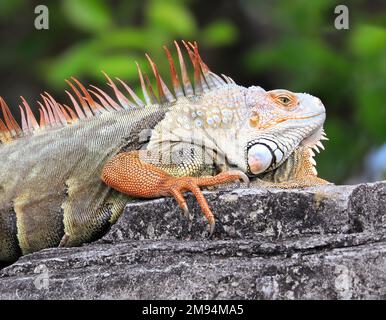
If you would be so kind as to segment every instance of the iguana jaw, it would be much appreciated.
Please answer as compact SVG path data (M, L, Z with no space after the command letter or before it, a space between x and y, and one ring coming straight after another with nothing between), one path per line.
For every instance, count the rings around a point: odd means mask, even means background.
M275 169L281 165L296 148L306 146L309 150L309 162L314 166L317 164L313 158L315 154L312 149L313 149L320 153L319 148L324 149L324 147L321 140L328 140L326 137L322 127L316 127L310 135L297 141L292 141L293 137L300 135L300 131L289 129L286 131L267 134L260 138L249 142L246 148L247 170L249 175L257 175Z
M261 138L250 142L247 147L247 151L248 171L254 175L262 173L265 171L274 169L282 163L293 151L298 146L307 146L310 150L310 163L316 164L315 160L311 157L315 155L311 149L315 149L318 153L319 151L318 147L324 149L324 147L320 140L326 140L325 134L322 127L318 127L311 132L312 133L297 144L290 144L288 139L286 144L286 153L276 141L279 140L285 141L285 134L283 134L280 140L280 134L277 134L277 139L271 139L268 137L267 139ZM320 116L324 118L324 113L320 113L316 115L302 118L292 119L290 120L304 120Z

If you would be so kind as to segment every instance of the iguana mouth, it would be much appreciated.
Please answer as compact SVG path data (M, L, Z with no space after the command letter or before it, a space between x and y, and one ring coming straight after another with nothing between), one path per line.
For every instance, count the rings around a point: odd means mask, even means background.
M303 116L279 117L265 124L261 124L259 125L259 129L267 129L271 127L275 126L286 121L295 120L305 120L317 117L321 115L325 114L325 112L320 112L320 113L309 115Z

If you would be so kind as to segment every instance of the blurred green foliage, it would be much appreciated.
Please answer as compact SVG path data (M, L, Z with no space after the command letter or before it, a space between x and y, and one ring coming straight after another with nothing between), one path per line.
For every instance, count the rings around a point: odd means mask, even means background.
M333 0L256 1L250 0L231 1L155 0L110 1L104 0L82 0L46 1L50 14L50 30L38 31L33 28L34 7L42 1L12 0L0 0L0 74L0 93L8 99L15 92L37 100L39 91L50 90L63 99L64 79L73 75L87 82L105 82L100 71L104 70L111 75L123 78L138 90L137 74L134 61L138 61L145 70L149 71L143 52L149 52L163 74L168 74L168 65L165 61L162 45L166 44L171 48L173 39L189 39L199 41L203 57L215 72L228 74L242 85L259 85L267 89L284 88L294 91L310 93L321 98L327 109L326 131L331 141L326 143L327 149L317 158L320 175L335 182L341 182L358 171L368 150L386 141L386 9L382 0L369 1L352 0L348 5L350 16L350 30L337 30L334 26L334 8L340 2Z

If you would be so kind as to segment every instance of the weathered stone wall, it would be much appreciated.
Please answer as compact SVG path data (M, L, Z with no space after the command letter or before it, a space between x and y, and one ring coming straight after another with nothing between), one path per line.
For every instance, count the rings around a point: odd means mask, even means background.
M193 216L191 220L183 218L173 199L167 198L129 203L124 214L105 237L97 242L77 248L60 248L48 249L23 257L11 266L0 270L0 298L5 299L95 299L107 298L132 299L361 299L386 299L386 186L386 182L353 186L327 186L303 190L271 190L249 189L221 190L205 193L217 219L216 231L211 239L207 239L206 222L192 196L187 197Z

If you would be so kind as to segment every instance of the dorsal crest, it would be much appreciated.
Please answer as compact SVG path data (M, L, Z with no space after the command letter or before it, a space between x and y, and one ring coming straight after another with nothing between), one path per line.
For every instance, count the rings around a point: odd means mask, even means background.
M113 96L98 87L91 85L87 88L78 80L74 77L66 81L71 89L65 91L69 98L69 104L60 103L51 95L47 92L41 93L41 100L36 102L40 117L36 119L28 102L22 96L20 106L19 104L21 124L16 121L4 99L0 96L0 107L2 115L0 119L0 141L3 143L50 128L65 126L107 112L113 112L126 109L139 108L156 104L161 105L175 102L181 97L191 97L195 95L201 95L209 91L223 86L234 81L225 75L221 77L211 72L207 65L203 62L198 51L197 43L181 41L185 48L194 70L194 85L190 80L184 58L179 44L174 41L177 53L180 72L179 76L171 54L167 47L163 46L170 68L170 73L173 91L167 86L158 71L157 66L147 53L146 56L156 81L157 90L153 89L148 75L141 70L140 66L136 62L143 99L137 96L133 90L123 81L117 77L115 82L104 72L108 86L113 90Z

